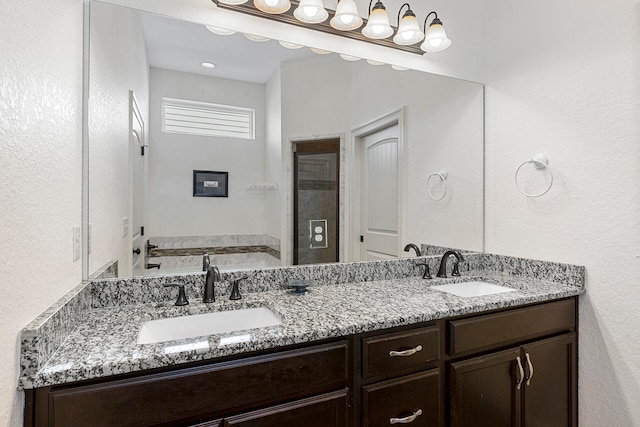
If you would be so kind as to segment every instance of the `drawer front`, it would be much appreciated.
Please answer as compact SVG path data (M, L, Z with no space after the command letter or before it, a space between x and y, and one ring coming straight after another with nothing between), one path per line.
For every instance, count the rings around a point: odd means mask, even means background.
M439 373L437 369L378 383L363 387L362 395L363 407L363 426L377 427L393 424L409 424L416 427L434 427L439 425Z
M308 427L347 427L348 389L341 391L313 397L235 416L225 418L223 427L297 427L301 426Z
M516 345L534 339L575 330L575 299L570 299L545 304L463 319L448 322L449 340L449 354L453 355L472 352L489 350L500 347Z
M194 423L236 412L347 387L348 376L348 342L342 341L336 343L254 357L136 378L52 391L49 396L50 412L54 425L61 426L90 425L94 426L133 425L143 426L177 422Z
M439 332L438 325L424 328L372 337L363 339L363 377L366 379L390 377L413 371L426 369L429 364L439 360Z

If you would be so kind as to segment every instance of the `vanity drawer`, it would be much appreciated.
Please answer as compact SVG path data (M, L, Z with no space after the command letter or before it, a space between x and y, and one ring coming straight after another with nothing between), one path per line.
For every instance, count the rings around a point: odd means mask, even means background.
M54 425L62 426L89 425L95 426L130 425L146 426L166 423L190 421L194 423L228 414L347 387L349 378L348 369L348 344L346 340L334 343L254 357L135 378L105 382L99 384L52 390L49 395L49 412Z
M448 322L449 343L448 348L450 355L455 355L490 350L501 347L514 345L535 339L556 334L575 330L576 322L575 299L564 300L490 314L472 317Z
M417 427L438 426L440 401L439 374L438 369L427 371L363 387L362 392L363 411L362 409L363 426L379 427L391 424L391 420L395 419L393 424L410 424Z
M363 379L391 377L414 371L425 369L432 363L439 359L439 332L438 325L371 337L363 339Z

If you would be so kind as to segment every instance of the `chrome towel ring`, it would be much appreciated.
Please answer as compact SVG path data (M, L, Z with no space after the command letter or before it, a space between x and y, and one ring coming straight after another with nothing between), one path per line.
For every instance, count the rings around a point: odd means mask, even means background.
M547 193L552 187L554 178L553 173L551 169L548 164L549 164L547 157L543 155L537 155L525 161L520 164L516 171L515 176L515 184L518 190L525 196L534 198L539 197ZM550 180L549 184L544 191L536 194L533 194L525 192L520 185L518 180L519 174L523 166L527 164L533 164L536 170L540 170L547 169L550 175Z
M448 172L444 169L442 169L438 172L435 172L429 175L427 182L427 191L429 195L433 200L438 201L442 200L446 195L448 190L447 183ZM444 190L443 194L439 197L435 196L432 191L430 187L430 182L433 178L437 178L441 181L444 186Z

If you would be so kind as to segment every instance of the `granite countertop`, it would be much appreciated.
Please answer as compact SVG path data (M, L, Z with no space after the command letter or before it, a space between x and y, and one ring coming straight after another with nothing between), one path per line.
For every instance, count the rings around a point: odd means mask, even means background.
M483 271L481 275L464 274L461 278L426 280L414 277L343 284L333 284L312 287L308 294L295 295L285 289L246 293L239 302L221 298L211 304L203 304L200 299L191 299L189 306L175 307L172 302L154 303L90 309L48 360L33 373L23 374L20 379L21 388L34 388L107 376L209 359L388 328L495 309L553 300L583 294L584 287L533 278L519 277ZM266 307L281 317L282 325L210 336L143 345L137 344L138 333L144 322L155 319L250 307ZM460 297L433 289L433 285L471 280L481 280L517 289L516 291L479 297Z

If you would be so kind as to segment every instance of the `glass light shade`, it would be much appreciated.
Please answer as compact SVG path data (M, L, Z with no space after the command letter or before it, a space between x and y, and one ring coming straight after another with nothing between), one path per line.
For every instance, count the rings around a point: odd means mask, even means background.
M352 62L361 60L361 58L359 57L354 56L345 54L340 54L340 57L345 60L348 61Z
M231 5L236 5L243 4L248 2L248 0L219 0L220 3Z
M337 30L346 31L354 30L362 26L363 20L359 15L357 10L357 6L354 0L340 0L337 5L335 15L330 21L330 25Z
M385 63L383 62L378 61L370 59L367 59L367 63L368 63L375 66L385 65Z
M313 47L311 47L310 50L315 53L317 54L324 55L330 54L333 52L326 50Z
M366 27L362 30L362 34L366 37L372 39L383 39L388 37L394 33L389 23L389 18L385 8L379 0L374 7L370 15Z
M401 71L406 71L410 69L408 68L403 66L395 65L391 65L391 66L394 70Z
M254 0L254 4L256 8L263 12L271 14L279 14L287 12L291 8L291 4L289 0Z
M202 67L212 69L216 67L216 64L215 64L211 62L201 62L201 64L200 64Z
M302 22L307 23L319 23L324 21L329 17L328 13L324 7L322 0L301 0L298 7L295 9L294 14L295 18Z
M236 31L220 27L208 25L206 25L206 29L215 34L222 35L231 35L235 33Z
M269 38L252 34L247 33L243 33L243 35L248 39L257 42L265 42L270 40Z
M422 41L425 36L421 29L419 24L414 14L406 12L399 24L397 32L393 39L394 43L398 45L411 45Z
M297 44L285 41L279 41L279 44L284 47L288 49L299 49L304 47L304 46Z
M451 40L447 36L441 21L436 18L430 25L426 33L424 41L420 47L420 49L427 53L439 52L448 48L451 44Z

